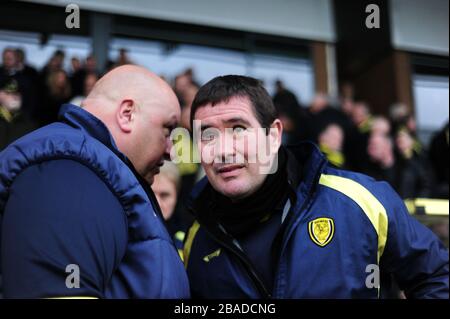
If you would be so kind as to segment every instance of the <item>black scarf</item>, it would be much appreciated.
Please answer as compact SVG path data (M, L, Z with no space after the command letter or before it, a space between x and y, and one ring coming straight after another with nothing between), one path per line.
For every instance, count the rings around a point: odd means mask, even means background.
M213 201L213 210L215 219L233 236L237 237L245 234L256 226L266 217L283 209L285 200L287 199L288 188L286 164L287 160L287 151L281 146L278 155L278 168L276 172L267 176L263 184L257 191L257 192L238 202L232 202L230 199L211 188Z

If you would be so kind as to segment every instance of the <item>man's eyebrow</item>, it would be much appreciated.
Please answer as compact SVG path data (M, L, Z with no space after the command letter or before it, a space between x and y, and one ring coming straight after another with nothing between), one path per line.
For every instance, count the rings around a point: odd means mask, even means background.
M239 117L234 117L227 119L223 121L224 123L231 124L240 123L244 124L248 126L250 126L250 124L246 119Z
M211 125L203 124L200 126L200 130L203 131L208 129L212 127Z
M226 119L222 121L223 123L228 124L234 124L239 123L243 124L247 126L251 126L251 125L246 119L239 117L231 117L233 118ZM206 130L214 126L207 124L201 124L200 129L202 131Z

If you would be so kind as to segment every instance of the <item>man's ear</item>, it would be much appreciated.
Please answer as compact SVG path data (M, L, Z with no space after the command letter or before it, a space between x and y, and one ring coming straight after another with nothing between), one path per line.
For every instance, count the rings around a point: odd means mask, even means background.
M269 141L272 153L273 152L278 152L278 150L281 144L282 139L283 127L281 120L277 119L276 118L272 124L271 123L269 134Z
M132 126L134 121L136 109L136 105L133 99L126 99L122 100L119 106L118 110L116 114L116 119L119 126L122 131L126 133L130 133L132 129Z

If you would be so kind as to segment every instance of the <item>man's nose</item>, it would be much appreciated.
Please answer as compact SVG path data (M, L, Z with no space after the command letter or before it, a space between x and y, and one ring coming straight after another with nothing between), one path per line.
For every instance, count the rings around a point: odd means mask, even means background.
M219 145L217 145L216 154L216 159L220 160L223 163L232 162L234 158L235 154L235 142L233 136L228 134L222 134L219 140Z

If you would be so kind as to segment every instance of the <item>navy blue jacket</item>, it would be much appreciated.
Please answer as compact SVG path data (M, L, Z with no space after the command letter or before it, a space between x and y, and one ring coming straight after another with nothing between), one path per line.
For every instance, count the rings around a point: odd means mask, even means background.
M183 265L172 240L165 229L157 202L151 189L138 175L129 161L117 148L105 125L98 119L81 108L73 105L64 105L60 113L60 121L46 126L27 135L8 146L0 155L0 174L1 262L4 296L12 298L32 298L78 296L106 298L189 298L189 285Z
M274 252L272 238L259 238L257 248L259 253L276 253L273 265L273 282L268 289L261 275L264 265L256 264L248 257L256 252L246 252L243 244L229 235L221 225L207 217L212 213L211 198L207 191L210 186L206 178L198 183L192 194L191 210L197 219L189 230L184 248L184 260L190 282L192 296L202 298L380 298L380 274L392 275L409 298L448 298L449 289L448 274L448 251L431 231L410 216L403 202L387 183L376 181L364 175L331 168L319 150L312 144L306 143L290 149L299 165L299 173L288 172L288 180L295 195L290 208L280 228L280 243ZM300 176L298 182L291 182Z

